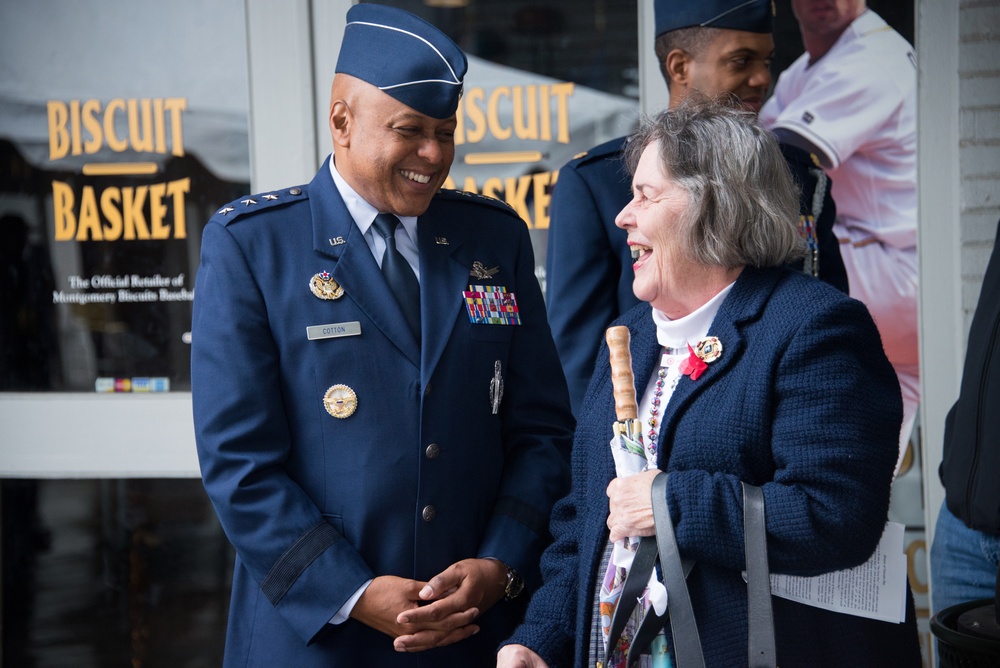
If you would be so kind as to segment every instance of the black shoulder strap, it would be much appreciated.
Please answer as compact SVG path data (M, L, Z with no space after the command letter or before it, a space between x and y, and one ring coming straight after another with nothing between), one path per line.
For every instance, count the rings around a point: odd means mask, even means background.
M666 615L658 617L651 608L637 630L626 661L627 667L635 664L659 631L668 615L671 627L674 663L679 668L704 668L705 664L698 629L685 579L694 563L681 560L666 499L667 473L661 473L654 479L652 489L652 504L658 549L664 584L667 590L668 610ZM748 591L748 664L750 668L776 668L776 654L769 568L767 557L764 500L761 488L743 483L745 551ZM650 539L641 541L626 581L612 620L608 647L614 647L634 606L627 603L637 599L649 579L655 557Z
M605 657L609 656L615 647L625 626L645 588L648 583L655 564L657 553L655 541L651 537L641 539L632 563L622 587L612 618L605 653ZM649 615L655 614L651 609Z
M663 579L668 598L668 612L673 642L674 661L678 668L704 668L705 664L699 635L693 609L686 584L683 568L666 499L667 474L661 473L655 477L652 486L652 506Z
M766 535L763 494L761 488L743 482L744 512L744 531L748 593L748 646L749 668L775 668L776 658L773 615L771 602L770 578L767 555Z

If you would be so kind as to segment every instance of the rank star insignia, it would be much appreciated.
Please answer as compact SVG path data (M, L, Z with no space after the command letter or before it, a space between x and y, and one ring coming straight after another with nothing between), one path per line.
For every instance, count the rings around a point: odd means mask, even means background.
M480 261L475 261L473 264L469 275L477 279L482 280L492 278L499 270L499 266L487 269Z
M227 206L222 209L219 210L218 213L224 216L228 214L229 213L234 211L234 208L231 206Z
M335 300L344 295L344 289L332 277L330 273L325 271L316 274L310 279L309 286L311 292L317 297L324 300Z
M272 194L267 194L262 197L266 200L271 201L277 200L279 199L278 195Z
M256 200L255 200L251 198L250 198L245 199L240 202L246 206L255 205L257 204Z

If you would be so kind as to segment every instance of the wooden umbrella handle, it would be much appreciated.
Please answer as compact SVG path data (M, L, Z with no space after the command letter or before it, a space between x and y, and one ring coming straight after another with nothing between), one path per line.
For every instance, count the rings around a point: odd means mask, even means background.
M628 328L624 326L616 326L607 328L606 337L609 348L611 372L617 420L621 422L637 418L638 412L630 349L630 334Z

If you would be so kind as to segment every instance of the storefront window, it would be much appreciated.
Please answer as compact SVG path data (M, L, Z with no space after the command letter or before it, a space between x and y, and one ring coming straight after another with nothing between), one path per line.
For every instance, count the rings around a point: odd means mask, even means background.
M528 223L536 258L536 274L545 288L545 256L551 191L558 178L558 169L576 154L633 130L638 114L638 49L637 4L599 0L553 0L545 2L510 3L505 0L396 0L376 4L391 5L412 12L441 28L465 50L470 59L464 94L459 106L455 160L446 186L505 200Z
M242 1L204 4L189 0L169 4L119 0L99 4L42 0L33 3L5 4L0 11L0 52L5 74L0 80L0 258L3 274L0 303L0 391L158 392L190 390L189 349L192 298L202 227L218 205L249 191L246 54Z
M150 0L108 0L99 4L41 0L0 5L0 254L0 392L63 393L188 392L191 309L203 226L222 203L250 193L246 20L243 0L154 2ZM198 479L156 478L77 479L81 473L60 469L63 479L1 479L3 666L220 666L234 556ZM449 186L503 199L526 220L536 247L537 273L543 284L549 196L560 166L576 154L632 130L638 111L637 6L606 1L511 3L497 1L445 2L395 2L445 29L470 54L470 70L461 109L457 153ZM58 420L59 400L52 398L52 416Z
M189 391L191 308L202 228L220 204L249 191L247 63L243 1L106 0L100 3L38 0L0 4L0 351L0 392L64 393ZM220 666L233 555L198 479L77 479L79 472L61 471L67 479L0 479L2 522L2 666ZM65 425L65 450L80 449L77 434L116 426L82 423ZM5 448L31 451L43 438L13 442L9 423L0 427ZM51 420L63 421L58 397L51 397ZM150 435L164 426L151 422Z

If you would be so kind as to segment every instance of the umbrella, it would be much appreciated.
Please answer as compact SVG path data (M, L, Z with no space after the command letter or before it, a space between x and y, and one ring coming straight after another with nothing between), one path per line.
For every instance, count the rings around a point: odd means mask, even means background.
M658 616L665 614L667 598L665 586L657 580L653 564L657 554L655 540L648 541L644 548L638 536L615 541L608 568L601 586L600 599L601 620L607 648L608 666L614 658L620 662L631 640L630 633L623 634L630 616L635 609L637 626L645 609L651 605ZM626 326L609 327L606 334L609 349L616 414L610 446L613 454L617 477L629 476L655 467L655 453L647 453L642 437L643 425L639 417L630 350L630 333ZM649 573L648 578L627 578L627 574L634 569L635 573ZM619 610L619 600L624 604ZM642 605L633 604L637 599ZM612 656L617 649L618 657Z

